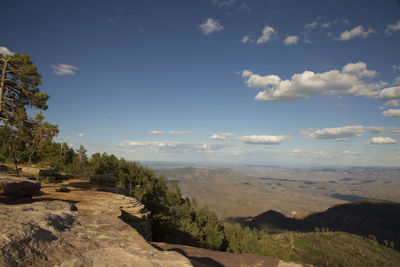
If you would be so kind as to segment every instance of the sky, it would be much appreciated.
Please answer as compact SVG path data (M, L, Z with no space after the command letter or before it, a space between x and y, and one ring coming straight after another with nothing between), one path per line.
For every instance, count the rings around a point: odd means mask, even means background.
M17 52L30 55L42 78L41 91L49 94L48 109L44 113L46 120L59 126L60 134L56 141L65 142L76 148L83 144L89 153L106 152L129 160L293 166L365 166L400 167L400 1L390 0L385 1L251 0L145 0L86 1L44 0L2 0L0 22L2 29L0 37L0 53L9 54Z

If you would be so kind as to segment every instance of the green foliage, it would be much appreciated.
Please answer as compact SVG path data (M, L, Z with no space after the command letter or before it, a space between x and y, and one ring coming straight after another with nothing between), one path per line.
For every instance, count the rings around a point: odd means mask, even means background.
M118 177L119 169L119 160L113 155L107 155L107 153L99 154L101 153L95 153L94 155L93 153L91 160L91 164L93 167L95 173L98 174L111 175L117 177Z
M356 235L340 232L318 232L300 233L288 232L277 234L268 234L263 231L253 230L247 227L243 228L238 224L225 224L225 232L226 238L229 244L228 251L236 253L246 253L263 255L288 261L302 262L318 266L395 266L400 260L400 253L369 240Z
M159 241L165 241L203 247L218 250L224 249L226 245L225 238L222 225L219 221L215 213L209 210L208 207L196 207L195 202L182 198L181 192L179 186L175 183L169 183L163 175L157 177L152 170L142 166L136 162L129 162L122 159L119 162L119 174L118 172L119 184L123 187L128 188L133 196L139 200L151 211L153 222L153 239ZM98 158L98 154L91 159Z
M41 83L41 75L37 73L37 68L31 61L30 57L27 55L22 55L18 53L11 55L6 55L0 54L0 119L8 124L13 125L19 122L18 114L21 109L26 113L26 107L34 107L40 109L47 109L46 102L48 98L48 95L40 92L38 87Z

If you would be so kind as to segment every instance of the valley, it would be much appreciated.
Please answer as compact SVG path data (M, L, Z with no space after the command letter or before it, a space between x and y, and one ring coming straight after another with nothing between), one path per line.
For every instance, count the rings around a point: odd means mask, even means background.
M370 168L349 168L335 169L320 168L296 169L277 167L247 166L229 167L231 168L202 166L191 167L185 166L175 166L168 168L164 165L155 165L149 165L158 174L165 174L168 180L178 183L185 197L195 198L198 204L207 204L223 220L246 220L268 210L275 210L287 216L300 218L314 212L322 211L334 205L346 203L352 201L369 198L400 202L400 169Z

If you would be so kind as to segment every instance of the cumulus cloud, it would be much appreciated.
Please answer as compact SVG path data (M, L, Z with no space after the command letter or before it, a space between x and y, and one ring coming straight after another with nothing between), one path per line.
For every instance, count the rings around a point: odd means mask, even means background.
M60 64L56 65L52 65L51 67L53 70L55 75L61 76L68 75L73 75L80 69L77 67L72 65L64 64Z
M253 43L254 41L251 37L251 35L247 35L247 36L242 37L241 42L244 43L250 43L248 42Z
M332 27L332 25L340 23L348 24L348 20L344 19L340 20L335 20L330 22L328 21L324 22L320 22L321 18L322 17L317 17L316 21L311 22L304 25L304 31L300 33L303 35L303 41L306 43L311 43L313 42L309 39L309 35L313 30L318 29L323 29L325 30L331 27ZM332 35L331 33L327 33L327 36L331 36Z
M391 144L395 144L399 143L395 140L389 137L374 137L366 141L366 144L373 145Z
M400 86L394 86L396 87L391 87L383 89L380 93L379 96L380 99L387 100L391 100L400 99Z
M387 25L385 32L388 35L392 35L393 32L398 31L400 30L400 20L398 21L394 24L391 24Z
M279 144L283 141L291 138L291 136L285 135L274 136L266 135L250 135L246 136L239 136L235 138L237 140L246 144L250 144L269 145Z
M304 28L307 30L311 30L316 28L319 24L319 22L315 21L314 22L305 24Z
M353 75L354 75L361 78L361 77L365 77L372 78L376 76L377 72L375 71L367 70L367 66L366 63L362 62L359 62L355 63L350 63L346 65L342 68L342 73Z
M390 110L386 110L382 112L383 115L387 117L400 117L400 109L388 109Z
M284 40L284 44L286 45L290 45L297 44L298 42L298 36L289 36Z
M276 31L271 27L270 26L266 26L263 28L262 35L258 38L256 43L259 44L264 43L270 41L273 36L276 35Z
M208 18L203 24L199 25L199 27L203 32L203 33L207 35L212 33L220 31L224 29L223 27L218 21L211 18Z
M340 152L341 154L346 155L359 155L362 153L360 152L353 152L345 149L341 149Z
M77 136L80 137L84 137L85 135L85 133L78 133Z
M243 70L242 75L241 73L242 77L249 77L253 75L253 72L248 70Z
M310 129L304 130L300 133L308 138L313 139L333 139L339 141L346 141L349 137L361 136L365 131L369 131L373 133L382 133L385 129L384 127L368 126L363 126L360 125L356 126L348 126L332 128L316 129Z
M182 131L173 130L169 131L170 134L181 135L192 133L193 132L188 130Z
M370 28L366 31L363 26L360 25L356 27L349 31L346 31L342 32L339 38L340 41L347 41L357 37L360 37L364 39L368 37L369 33L370 34L375 32Z
M249 70L243 71L242 75L246 80L246 84L251 88L265 89L256 95L255 99L263 101L284 101L308 98L312 95L319 94L336 96L346 94L351 95L371 97L376 97L380 89L387 84L383 83L369 83L363 78L370 78L376 75L375 71L367 70L367 66L363 61L356 63L350 63L344 66L342 70L333 70L321 73L316 73L307 70L302 73L293 75L290 80L282 80L278 75L269 75L263 76L256 74Z
M225 140L227 137L231 137L235 135L234 134L230 132L225 132L227 133L220 133L214 134L209 138L216 140Z
M218 150L224 148L228 146L227 144L215 143L210 144L206 143L200 143L178 142L173 142L167 141L163 142L155 141L132 141L128 140L118 145L120 147L125 148L140 147L144 147L148 148L154 152L169 153L175 153L198 152L209 152Z
M152 130L151 131L150 129L149 134L154 135L163 135L166 133L164 131Z
M302 151L302 149L300 148L296 149L294 149L290 152L295 153L301 153Z
M385 104L385 105L379 107L379 109L385 109L391 107L398 107L399 105L398 100L388 100Z
M371 126L368 126L364 127L364 129L373 133L382 133L387 129L384 127Z
M12 55L15 53L11 51L6 47L1 47L0 45L0 54L7 55Z

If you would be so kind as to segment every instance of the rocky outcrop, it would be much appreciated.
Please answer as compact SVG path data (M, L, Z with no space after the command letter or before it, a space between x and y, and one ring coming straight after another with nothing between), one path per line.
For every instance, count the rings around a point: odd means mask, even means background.
M40 193L41 186L40 182L36 181L29 180L25 178L11 176L3 174L0 174L0 195L8 199L13 199L23 197L27 197L29 198Z
M0 204L0 219L1 223L0 232L0 266L191 266L190 261L179 253L158 251L145 241L137 231L117 217L110 214L81 213L77 207L67 201L44 199L38 198L32 203L16 205L10 205Z
M45 199L63 200L71 203L75 203L79 214L86 216L92 215L97 216L103 215L112 216L121 219L137 230L147 240L151 241L151 218L150 213L144 206L144 205L134 198L112 192L107 192L94 190L91 188L91 184L86 181L74 179L74 180L65 181L61 184L44 184L42 187L43 195L35 198L36 200Z

